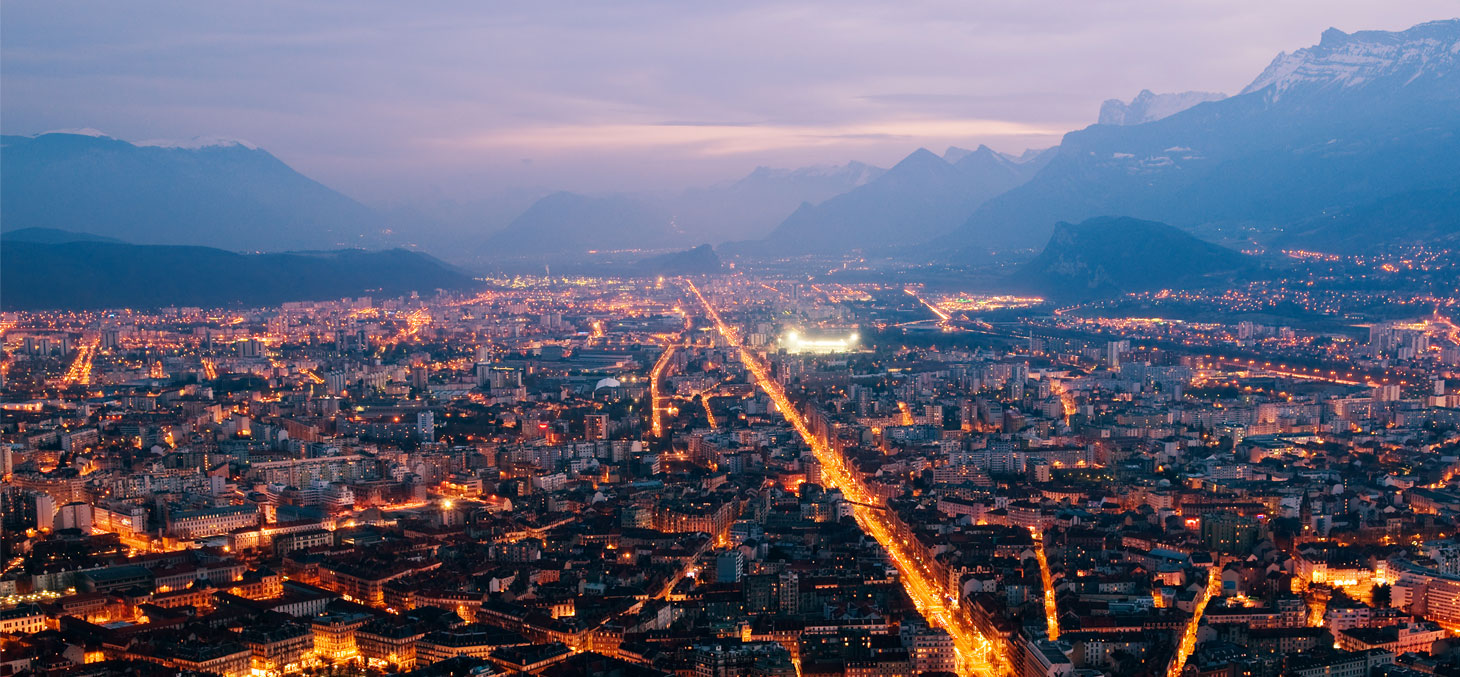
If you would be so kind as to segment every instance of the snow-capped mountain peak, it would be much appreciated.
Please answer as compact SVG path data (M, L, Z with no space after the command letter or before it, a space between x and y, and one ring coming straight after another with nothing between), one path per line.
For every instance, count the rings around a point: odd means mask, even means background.
M1424 23L1400 32L1378 31L1362 31L1350 34L1334 28L1324 31L1319 44L1289 53L1280 53L1254 81L1242 90L1242 94L1267 90L1273 101L1296 89L1349 88L1379 84L1398 89L1424 77L1443 77L1452 73L1460 54L1460 18Z

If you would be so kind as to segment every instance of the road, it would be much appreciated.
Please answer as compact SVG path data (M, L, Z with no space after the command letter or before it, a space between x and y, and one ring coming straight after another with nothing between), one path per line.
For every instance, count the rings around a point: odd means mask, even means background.
M1055 592L1053 586L1052 577L1045 550L1045 544L1042 531L1032 527L1031 532L1034 537L1036 558L1040 567L1044 601L1044 606L1047 623L1047 632L1049 640L1057 640L1060 634Z
M652 368L650 374L651 403L652 415L651 421L652 433L656 438L663 436L663 413L667 406L667 401L662 392L660 384L663 376L677 347L676 343L669 343Z
M911 288L905 288L904 291L930 310L939 318L940 324L948 322L951 318L949 314L923 298Z
M715 308L691 281L686 281L687 286L700 302L709 318L726 341L739 352L742 362L759 386L811 449L822 466L822 479L829 487L840 490L853 506L853 515L860 527L880 544L899 571L901 583L919 611L933 626L943 628L953 639L958 660L959 673L965 675L992 675L991 660L995 646L974 628L968 616L948 608L945 602L949 595L945 583L929 573L915 547L895 535L896 530L887 511L869 506L880 506L882 501L862 484L849 469L840 453L811 431L807 420L789 399L780 383L771 377L766 367L755 354L742 344L735 329L726 325Z
M1051 391L1059 397L1063 412L1063 422L1068 425L1071 417L1077 410L1077 405L1074 396L1068 392L1061 380L1057 379L1051 379Z
M96 350L99 343L99 335L86 334L82 339L75 359L68 368L63 377L63 385L67 387L77 385L89 385L91 380L92 364L96 354Z
M901 426L909 426L914 425L915 421L908 404L903 401L898 401L897 405L899 409L899 421Z
M1167 671L1167 677L1179 677L1182 673L1185 663L1195 649L1196 643L1196 636L1205 607L1213 596L1220 592L1221 582L1221 570L1215 567L1209 570L1207 584L1198 598L1192 615L1183 631L1177 651L1173 656Z
M700 392L699 397L701 403L704 408L708 423L712 430L717 429L717 424L711 406L709 390Z
M1342 385L1374 387L1394 384L1405 386L1428 384L1427 373L1400 368L1378 369L1357 368L1350 364L1322 362L1310 357L1271 355L1235 350L1223 355L1213 353L1214 346L1203 344L1197 345L1183 344L1173 340L1116 333L1088 331L1070 328L1038 327L1010 327L989 325L988 330L981 333L1015 339L1039 338L1096 341L1130 340L1135 347L1197 357L1200 364L1209 368L1217 365L1265 371L1282 376L1308 380L1318 380Z
M1390 384L1390 376L1375 376L1361 369L1356 372L1351 366L1342 371L1335 369L1325 370L1321 367L1311 367L1295 365L1290 366L1284 363L1275 364L1270 360L1259 363L1256 359L1245 359L1221 356L1208 356L1204 361L1211 364L1270 373L1290 378L1321 381L1343 385L1374 387ZM1393 377L1397 385L1407 386L1410 382L1396 373ZM1388 372L1377 372L1381 374Z

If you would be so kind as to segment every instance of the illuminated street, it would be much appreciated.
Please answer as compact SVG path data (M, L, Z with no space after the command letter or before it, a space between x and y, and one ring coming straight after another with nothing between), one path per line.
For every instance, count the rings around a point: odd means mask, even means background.
M1171 660L1167 670L1167 677L1179 677L1188 659L1196 647L1197 633L1201 625L1202 615L1211 599L1221 592L1221 579L1220 572L1214 569L1208 572L1208 579L1206 585L1197 597L1193 613L1179 636L1177 649Z
M669 399L661 391L663 378L677 348L677 344L669 343L666 347L650 371L650 380L652 415L652 432L655 437L663 437L663 419L665 411L672 406Z
M992 643L974 630L965 616L947 607L948 592L943 584L930 576L907 545L893 536L893 530L880 510L869 507L880 502L853 477L838 454L812 432L803 416L785 394L783 387L771 377L758 357L741 343L735 330L724 322L715 308L691 280L684 282L697 298L719 333L739 352L743 364L753 376L757 385L769 395L779 412L790 422L823 465L822 474L828 485L842 491L854 505L854 515L859 525L881 544L900 572L903 586L918 608L930 622L945 630L955 639L962 674L986 674L990 673Z
M1047 635L1050 640L1058 640L1060 633L1058 612L1053 581L1045 550L1046 546L1042 532L1037 529L1030 529L1035 539L1034 551L1040 568L1043 604L1047 626Z

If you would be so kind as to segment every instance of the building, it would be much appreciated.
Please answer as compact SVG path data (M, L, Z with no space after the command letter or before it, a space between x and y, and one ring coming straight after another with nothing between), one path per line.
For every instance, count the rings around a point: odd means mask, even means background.
M1430 654L1435 643L1446 636L1446 631L1437 624L1430 622L1416 622L1382 627L1362 627L1343 630L1338 632L1337 641L1339 648L1348 651L1365 651L1377 649L1399 654L1412 652Z
M45 629L46 615L37 604L22 604L8 609L0 609L0 635L35 633Z
M377 662L403 670L413 669L417 662L417 642L426 635L413 623L396 623L383 619L368 623L356 631L356 644L360 655L373 663Z
M1219 512L1205 515L1201 519L1201 528L1202 540L1210 550L1226 554L1242 555L1249 553L1261 536L1261 527L1259 522L1254 518L1227 512Z
M1443 627L1454 630L1460 630L1460 575L1448 574L1436 569L1421 566L1407 560L1390 560L1391 571L1397 572L1397 579L1392 587L1392 606L1437 623Z
M697 645L693 650L694 677L740 677L744 675L758 675L797 674L790 660L790 655L784 646L776 642L752 642L734 643L722 643ZM850 664L847 675L852 673Z
M344 661L359 655L356 639L356 632L370 619L366 614L346 613L327 613L311 619L310 627L315 653L323 659L329 661Z
M1023 677L1066 677L1074 673L1075 668L1067 653L1065 646L1060 643L1042 639L1026 639L1022 648L1024 657L1019 674Z
M736 548L722 553L716 557L716 582L721 583L736 583L740 581L744 567L744 555Z
M913 669L918 673L941 672L956 673L957 663L956 648L952 637L945 631L928 629L919 632L911 637L908 643Z
M136 589L153 590L156 584L154 573L146 567L133 565L123 565L104 568L86 572L79 576L77 582L78 589L85 592L106 592Z
M495 651L504 647L521 646L530 643L526 637L518 633L481 625L472 625L461 628L434 631L425 635L416 642L416 659L419 664L427 665L461 656L483 659L487 658Z
M610 422L610 418L608 414L590 414L585 416L585 439L589 441L603 440L609 438Z
M167 516L167 532L180 539L188 540L226 534L236 529L255 526L260 523L260 514L256 506L246 505L174 512Z
M227 677L248 677L253 674L251 668L253 654L247 647L231 642L216 644L191 643L168 645L156 657L148 656L138 656L146 660L152 660L190 673L210 673Z
M1332 652L1328 653L1311 653L1289 657L1286 674L1296 677L1368 677L1375 668L1393 664L1394 654L1381 650L1371 650L1357 653Z
M251 669L254 674L264 674L293 672L300 669L304 654L312 651L314 647L313 635L309 627L293 623L260 627L248 627L240 636L240 640L251 652Z

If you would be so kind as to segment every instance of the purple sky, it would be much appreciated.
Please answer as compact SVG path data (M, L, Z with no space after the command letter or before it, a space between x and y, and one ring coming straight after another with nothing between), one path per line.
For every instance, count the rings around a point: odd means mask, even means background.
M1093 123L1101 100L1132 97L1141 89L1237 92L1279 52L1315 44L1323 28L1395 30L1456 14L1453 1L1253 0L842 2L342 3L55 2L6 1L0 21L0 117L8 135L90 126L128 140L218 135L251 140L316 179L370 203L437 197L468 199L524 185L590 191L672 188L736 178L758 165L788 167L857 159L887 166L917 147L987 144L1005 152L1053 145L1062 133Z

